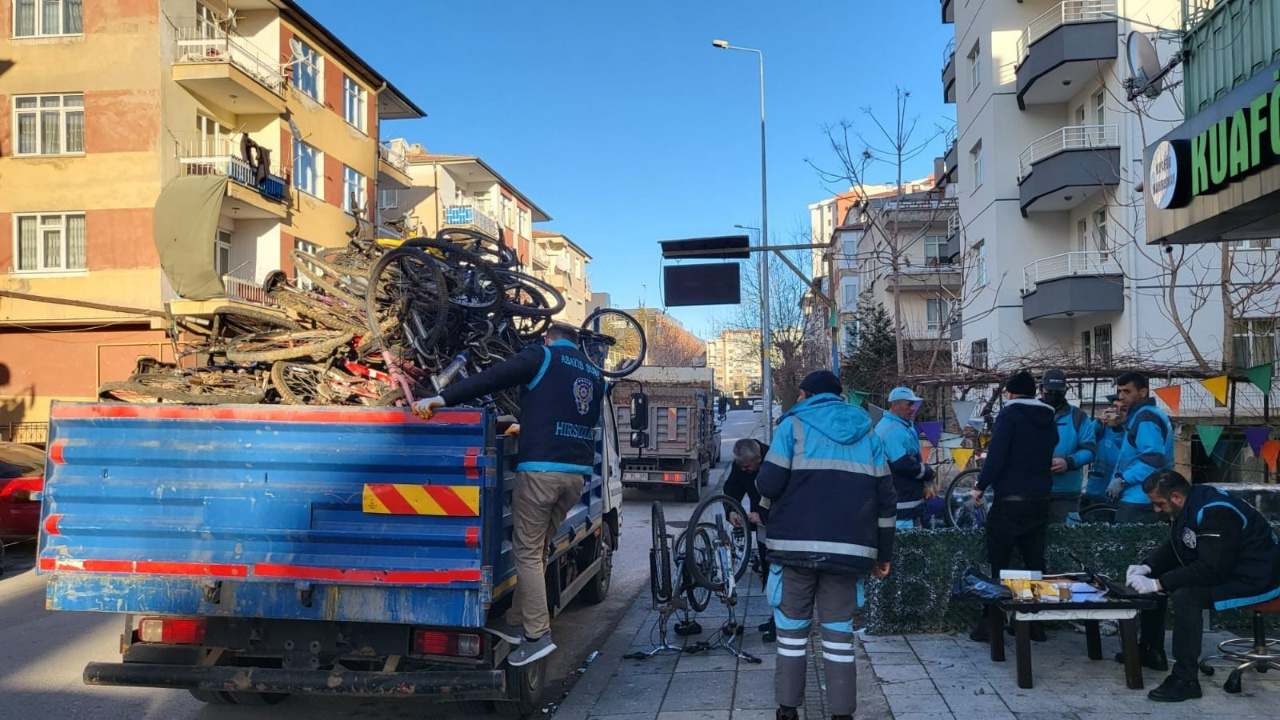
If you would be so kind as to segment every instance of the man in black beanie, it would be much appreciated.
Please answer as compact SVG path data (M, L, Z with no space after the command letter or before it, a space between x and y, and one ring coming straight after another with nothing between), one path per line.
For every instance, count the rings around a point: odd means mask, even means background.
M1034 399L1036 383L1032 375L1024 369L1010 377L1005 384L1007 402L996 418L984 462L973 495L975 504L982 504L985 490L990 487L995 496L985 524L987 552L992 578L998 582L1000 571L1008 567L1016 547L1026 570L1045 570L1045 547L1052 479L1051 467L1058 436L1053 407ZM990 625L981 619L970 635L971 639L981 642L990 641ZM1038 624L1032 624L1031 639L1039 641L1045 640L1044 629Z

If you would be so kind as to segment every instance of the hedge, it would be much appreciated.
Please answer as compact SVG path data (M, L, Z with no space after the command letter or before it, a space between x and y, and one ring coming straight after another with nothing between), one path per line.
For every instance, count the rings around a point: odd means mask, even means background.
M950 595L952 584L968 565L986 571L984 531L977 529L948 529L898 531L891 574L882 581L871 580L868 590L867 627L870 634L907 634L967 631L977 622L979 605L973 602L953 600ZM1067 553L1072 552L1098 570L1122 578L1126 567L1139 561L1149 551L1168 538L1168 525L1091 525L1071 527L1056 525L1049 527L1046 557L1049 572L1077 571L1081 567ZM1251 613L1240 610L1210 614L1215 627L1238 629L1250 627Z

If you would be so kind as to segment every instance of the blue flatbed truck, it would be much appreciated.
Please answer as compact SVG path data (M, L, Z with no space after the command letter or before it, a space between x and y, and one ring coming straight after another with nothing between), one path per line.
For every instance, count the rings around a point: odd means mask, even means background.
M488 618L508 608L516 581L512 560L510 508L516 437L504 436L493 412L479 409L444 409L428 422L396 408L57 403L52 407L38 571L46 575L48 609L124 614L120 663L90 663L83 672L86 684L185 689L208 704L271 704L296 693L366 696L431 696L517 716L534 713L545 679L545 659L516 669L504 663L511 646L482 630ZM620 525L621 497L613 410L603 409L595 473L584 483L583 497L556 533L546 575L550 608L555 613L580 594L587 602L601 602L607 593Z

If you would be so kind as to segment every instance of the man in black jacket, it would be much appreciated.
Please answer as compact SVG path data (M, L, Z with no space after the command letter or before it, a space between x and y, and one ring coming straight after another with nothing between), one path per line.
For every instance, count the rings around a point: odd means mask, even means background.
M757 550L762 576L767 578L769 570L765 540L764 519L768 514L756 485L756 479L762 462L769 450L769 446L755 439L743 438L736 442L733 449L733 461L729 475L723 486L723 493L736 500L746 499L744 505L748 512L747 531L755 530L757 535ZM771 618L758 626L762 641L768 643L776 640L776 625ZM736 527L742 526L742 519L735 516L728 519Z
M507 659L515 667L541 659L556 649L550 635L550 619L545 584L546 547L571 508L581 500L585 477L592 475L595 458L595 437L605 387L600 373L579 349L576 328L557 322L546 332L546 346L531 346L511 358L480 373L448 385L439 396L417 401L412 412L428 420L437 408L466 402L502 389L523 386L521 398L521 430L517 461L517 480L512 499L513 553L518 578L512 605L504 620L491 620L487 630L516 646Z
M1172 516L1170 539L1150 553L1140 565L1130 566L1126 572L1128 585L1140 593L1166 592L1156 609L1143 612L1139 650L1143 665L1163 672L1168 666L1163 644L1166 604L1172 601L1174 622L1172 644L1175 663L1169 678L1147 695L1152 701L1175 702L1202 697L1197 674L1202 638L1204 609L1224 610L1264 602L1280 596L1280 544L1265 517L1247 503L1209 485L1192 485L1177 472L1166 468L1149 475L1142 484L1156 511Z
M1036 382L1030 373L1024 370L1010 377L1005 385L1007 402L996 418L985 458L973 496L975 504L982 505L985 489L991 488L995 496L985 524L987 552L992 578L999 582L1000 570L1008 568L1015 548L1019 551L1024 567L1029 570L1045 571L1045 547L1052 482L1052 462L1058 434L1053 407L1035 400ZM989 624L981 619L970 635L971 639L982 642L990 641ZM1032 624L1031 639L1045 641L1044 629L1038 624Z

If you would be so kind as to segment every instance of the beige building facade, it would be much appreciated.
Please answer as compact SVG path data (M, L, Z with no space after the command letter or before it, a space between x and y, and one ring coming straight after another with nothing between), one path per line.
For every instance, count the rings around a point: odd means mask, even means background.
M592 259L582 248L563 234L549 231L533 230L533 248L528 268L535 277L549 284L563 295L565 302L564 309L555 316L556 320L579 326L584 322L590 311L592 293L587 268Z

